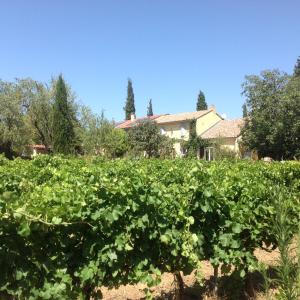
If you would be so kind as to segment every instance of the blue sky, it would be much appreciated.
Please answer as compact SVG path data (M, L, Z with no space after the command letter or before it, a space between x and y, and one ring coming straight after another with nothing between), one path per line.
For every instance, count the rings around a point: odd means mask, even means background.
M97 113L104 109L107 118L118 120L124 119L123 108L126 96L127 78L132 78L138 117L145 114L149 98L153 99L153 107L155 114L194 111L199 88L204 91L208 104L215 104L219 113L226 113L229 118L240 117L243 100L241 93L241 85L246 74L258 74L261 70L277 68L287 72L292 72L295 62L300 53L300 0L205 0L109 0L105 1L81 0L1 0L0 17L1 38L0 47L0 78L4 80L27 77L46 82L61 72L76 93L81 102L89 106Z

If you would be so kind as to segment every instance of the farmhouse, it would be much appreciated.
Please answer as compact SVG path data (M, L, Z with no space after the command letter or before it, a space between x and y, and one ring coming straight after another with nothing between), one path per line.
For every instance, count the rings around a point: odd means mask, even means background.
M221 148L222 148L232 151L238 156L241 154L240 151L241 128L244 123L243 119L225 120L217 113L215 107L211 106L209 109L200 111L172 114L156 115L149 117L136 118L133 114L130 120L128 120L118 123L116 127L127 130L136 125L141 121L148 119L153 120L159 127L160 133L174 139L174 148L178 156L184 156L184 149L182 149L180 141L189 139L190 132L190 124L192 120L196 120L196 132L198 136L213 143L219 142ZM208 160L213 160L213 154L214 150L213 147L208 147L202 150L201 156Z

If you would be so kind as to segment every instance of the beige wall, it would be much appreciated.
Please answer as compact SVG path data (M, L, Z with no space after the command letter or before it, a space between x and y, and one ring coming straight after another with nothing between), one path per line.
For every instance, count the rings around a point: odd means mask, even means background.
M180 142L176 142L175 144L174 142L174 149L177 156L182 156L181 149L181 147Z
M211 127L219 121L223 119L213 111L212 111L197 119L196 124L196 131L198 136Z
M185 122L177 122L165 124L159 124L159 126L160 130L163 130L163 132L161 131L161 133L171 138L188 140L189 136L189 122L187 121L183 121Z
M190 121L184 121L180 122L176 122L164 124L158 124L162 134L163 134L171 138L178 139L188 140L189 139L189 135ZM196 129L197 135L201 134L216 123L221 120L223 119L213 111L212 111L197 119L196 124ZM177 141L174 145L174 149L175 149L177 155L181 155L180 143Z
M238 155L240 154L239 147L239 138L231 137L233 138L225 138L219 137L221 138L215 139L210 140L213 141L220 145L221 147L221 148L230 150L234 152Z
M237 138L222 138L221 141L221 147L236 152L238 151L238 145L236 139Z
M188 140L189 139L189 135L190 121L183 121L179 122L176 122L164 124L158 124L162 134L163 134L171 138L178 139ZM196 124L196 129L197 135L201 134L216 123L221 120L223 119L213 111L212 111L197 119ZM180 145L179 141L174 144L174 148L175 150L177 155L181 156Z

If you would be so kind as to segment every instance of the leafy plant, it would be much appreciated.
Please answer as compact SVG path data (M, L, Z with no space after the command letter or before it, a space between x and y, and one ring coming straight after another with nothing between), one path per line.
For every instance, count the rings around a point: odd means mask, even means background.
M98 286L117 287L122 284L146 283L150 287L158 284L162 273L186 274L197 268L201 260L210 260L214 266L222 266L222 272L227 273L234 269L239 278L247 278L247 273L259 268L253 252L255 248L278 244L271 220L277 215L273 200L279 190L283 198L292 200L289 222L294 229L299 222L299 192L300 164L294 162L267 164L260 162L250 164L243 161L233 162L223 161L207 163L189 159L161 160L157 159L125 160L108 161L103 159L90 160L86 159L43 156L30 161L18 160L0 162L0 290L20 299L67 299L99 297Z

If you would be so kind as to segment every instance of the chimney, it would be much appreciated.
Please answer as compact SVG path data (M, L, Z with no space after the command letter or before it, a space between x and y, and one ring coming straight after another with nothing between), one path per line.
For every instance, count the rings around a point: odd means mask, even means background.
M130 118L132 122L133 121L136 119L136 118L135 114L131 114Z
M216 111L215 105L210 105L209 108L210 109L214 111L215 113Z

